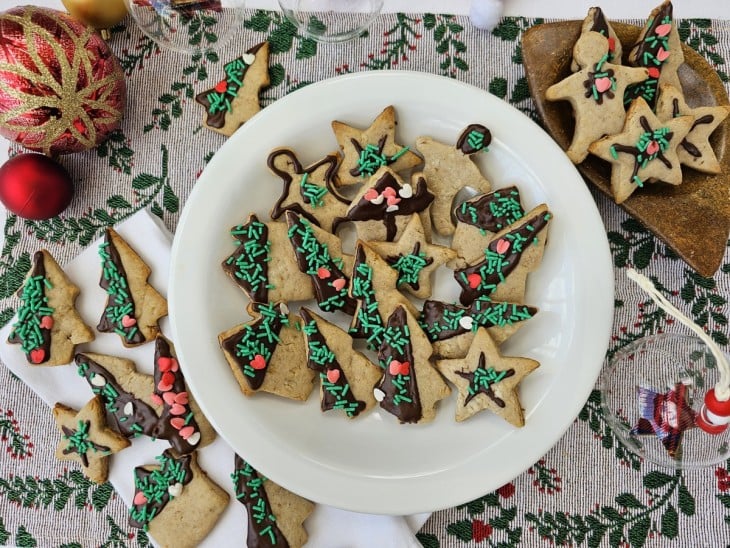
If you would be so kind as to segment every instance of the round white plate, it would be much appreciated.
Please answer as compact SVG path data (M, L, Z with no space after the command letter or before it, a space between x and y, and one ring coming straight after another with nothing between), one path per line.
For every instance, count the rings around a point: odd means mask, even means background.
M406 514L455 506L494 490L523 472L553 446L579 413L600 371L608 343L614 303L612 262L604 227L588 188L562 151L537 125L511 106L483 90L445 78L422 73L395 71L351 74L307 86L273 103L244 125L219 150L196 183L182 214L173 244L169 301L176 348L190 389L208 418L236 452L273 481L315 502L367 513ZM338 412L321 413L317 387L307 402L299 403L264 394L244 398L218 345L217 334L249 318L245 311L247 298L224 274L219 264L234 248L228 229L245 221L252 211L265 220L283 185L266 167L266 157L274 147L292 147L306 166L337 148L329 123L336 119L364 128L391 103L397 110L399 143L411 144L422 134L453 144L468 123L483 123L494 135L489 151L478 155L481 168L495 188L517 184L527 209L545 201L554 215L542 266L528 277L527 303L538 307L540 312L502 347L503 354L536 358L542 365L521 383L520 394L527 425L518 430L486 410L461 424L454 421L455 395L441 402L435 422L424 425L403 425L380 409L350 421ZM454 299L457 286L444 267L437 281L438 297Z

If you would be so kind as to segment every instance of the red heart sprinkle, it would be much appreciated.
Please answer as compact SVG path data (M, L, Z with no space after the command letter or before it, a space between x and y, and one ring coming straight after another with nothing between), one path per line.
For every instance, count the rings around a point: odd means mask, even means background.
M52 329L54 322L53 317L51 316L45 315L47 316L42 316L40 322L40 327L44 329Z
M671 30L671 25L670 23L666 23L660 25L656 27L655 31L658 36L663 37L667 35L668 35Z
M189 400L188 397L188 393L184 391L175 395L175 403L183 405L187 405Z
M363 195L363 199L369 201L377 199L379 195L377 191L373 188L369 188Z
M138 491L135 495L133 500L133 504L136 505L142 505L147 504L148 500L142 491Z
M43 361L45 357L45 350L41 348L36 348L30 352L30 356L32 363L38 364L39 363L43 362Z
M157 365L161 372L165 372L171 370L172 360L172 358L163 356L158 359Z
M650 67L648 70L648 75L652 78L658 78L660 75L660 70L656 67Z
M392 187L387 187L383 190L382 194L387 198L388 197L395 196L397 195L396 190Z
M340 370L338 369L328 369L326 375L329 382L334 384L335 383L339 380L340 376Z
M660 147L658 143L655 141L651 141L647 146L646 151L649 155L653 155L658 152Z
M172 372L176 372L179 370L179 366L178 361L174 358L170 358L170 369Z
M510 242L505 239L501 239L497 241L496 248L497 253L501 255L508 251L510 247Z
M216 84L215 88L214 88L216 92L221 93L225 93L227 90L228 85L227 84L226 80L221 80Z
M389 205L394 205L398 204L401 200L402 199L394 196L388 196L386 200L388 206Z
M317 275L319 279L325 279L330 277L331 275L330 271L327 268L323 267L319 267L317 271Z
M341 291L345 286L347 282L344 278L337 278L339 279L335 279L332 283L332 285L337 291Z
M610 78L606 77L602 77L595 80L595 85L598 92L602 93L610 89L612 85Z
M406 361L401 363L400 372L401 375L408 375L410 371L410 362Z
M152 394L151 394L150 398L153 403L157 405L163 405L163 400L158 394L154 393Z
M186 407L182 405L177 404L173 404L170 409L170 414L176 416L184 415L186 412Z
M656 58L661 62L665 61L670 55L670 52L666 50L662 47L660 47L656 54Z
M389 367L389 372L391 375L395 375L399 374L401 370L402 364L400 361L394 359L390 362Z
M180 429L180 435L183 439L187 440L194 432L194 428L193 427L188 425Z
M185 421L183 418L179 417L175 417L170 420L170 424L177 430L179 430L185 426Z
M134 326L137 322L137 320L132 316L128 315L124 315L121 321L123 327L128 328Z
M250 362L251 367L256 370L260 370L265 368L266 366L266 362L265 358L261 355L260 354L256 354L252 360Z
M480 275L476 273L472 273L467 276L467 280L470 288L475 289L479 286L482 280L481 276Z
M171 406L176 403L175 400L176 393L170 391L168 392L163 393L162 398L166 404Z
M609 52L614 52L615 50L615 40L613 37L609 37L608 40Z

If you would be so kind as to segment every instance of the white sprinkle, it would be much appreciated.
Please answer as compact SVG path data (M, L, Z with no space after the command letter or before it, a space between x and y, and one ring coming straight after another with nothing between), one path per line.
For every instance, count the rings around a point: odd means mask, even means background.
M374 398L375 398L377 402L381 402L383 401L385 397L385 393L380 389L376 387L373 391Z
M93 386L102 387L106 385L107 384L106 380L103 376L98 374L94 374L91 378L90 381Z
M383 194L379 194L377 197L370 200L370 203L376 205L383 203L384 197L384 195Z
M191 445L197 445L199 442L201 437L200 432L195 432L191 435L190 435L186 441Z
M129 401L124 407L123 411L125 415L131 416L134 412L134 406L132 401Z
M281 314L286 315L290 314L289 313L289 309L288 307L285 303L281 303L279 309L280 307L280 310Z
M411 198L413 194L413 190L411 185L407 183L403 185L403 186L399 191L398 193L400 197L405 199L410 198Z
M254 63L255 59L255 54L249 53L245 53L247 54L242 55L242 59L245 64L250 66Z
M399 208L399 206L394 204L395 205L391 205L386 208L386 212L393 212L398 210Z
M180 496L183 490L183 486L182 483L178 482L178 483L173 484L168 487L168 492L171 497L176 497Z
M473 318L469 316L463 316L463 317L459 319L459 324L462 328L467 330L471 330L473 326Z

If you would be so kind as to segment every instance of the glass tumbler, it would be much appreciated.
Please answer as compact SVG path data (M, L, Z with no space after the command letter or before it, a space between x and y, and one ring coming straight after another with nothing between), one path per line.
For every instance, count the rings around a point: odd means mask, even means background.
M296 26L301 34L318 42L331 43L344 42L355 38L363 34L381 11L383 6L383 0L278 0L279 5L287 19Z

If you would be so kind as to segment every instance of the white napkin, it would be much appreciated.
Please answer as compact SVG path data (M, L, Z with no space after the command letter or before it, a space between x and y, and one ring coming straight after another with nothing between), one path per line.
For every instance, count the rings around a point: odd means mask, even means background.
M309 535L308 546L319 548L420 547L414 535L429 515L423 514L408 517L367 515L349 512L318 504L306 524ZM0 359L10 370L27 384L50 406L60 402L78 409L92 397L92 393L84 379L78 375L75 366L40 367L28 365L19 345L8 345L6 341L13 321L0 331ZM219 435L214 443L198 451L199 463L212 479L231 495L231 500L216 526L205 540L203 546L244 546L247 532L244 506L236 501L230 476L233 469L234 452ZM166 295L170 257L171 235L157 218L144 209L116 227L117 232L136 250L152 269L150 283ZM68 276L82 291L76 302L77 309L88 325L95 326L106 301L106 293L98 285L100 271L97 240L64 268ZM155 463L154 458L170 446L167 441L141 437L133 440L130 447L111 457L109 479L127 506L131 506L131 500L134 493L133 470L135 466ZM153 374L154 345L150 343L138 348L124 349L117 335L96 333L96 340L77 349L119 356L134 360L140 372ZM161 324L164 335L171 335L166 318Z

